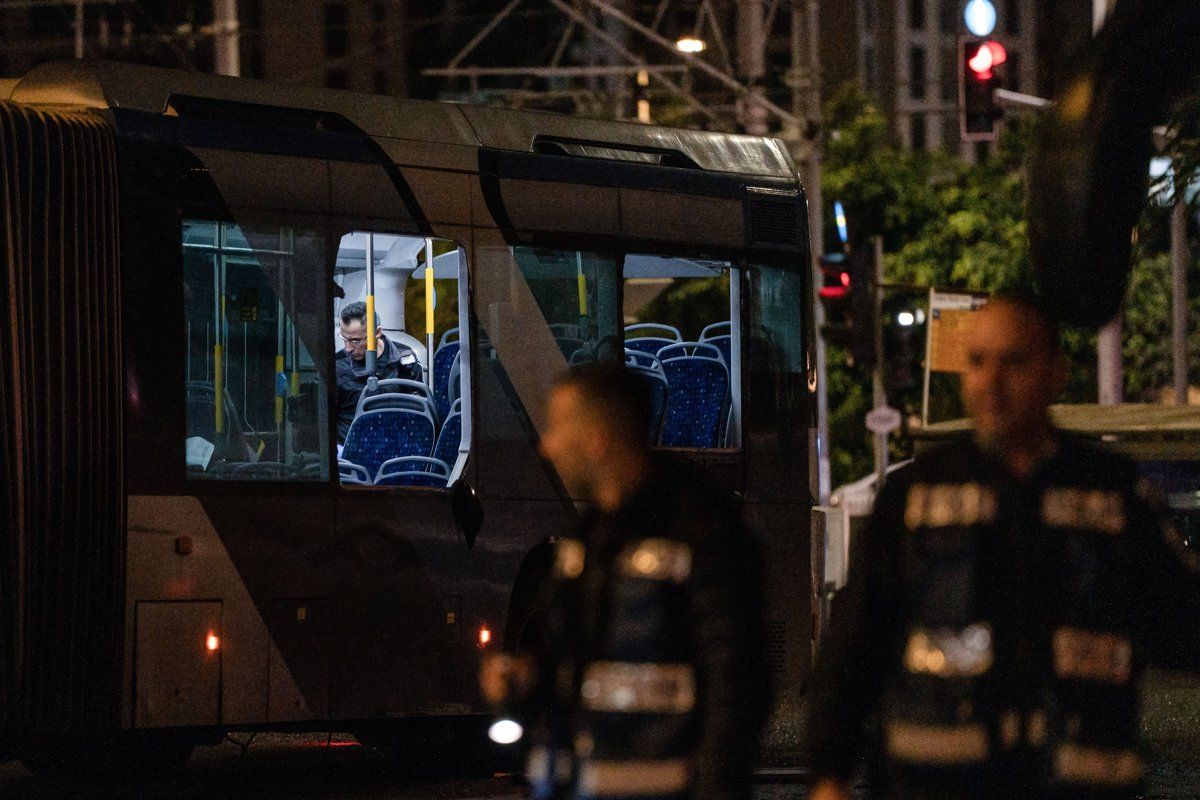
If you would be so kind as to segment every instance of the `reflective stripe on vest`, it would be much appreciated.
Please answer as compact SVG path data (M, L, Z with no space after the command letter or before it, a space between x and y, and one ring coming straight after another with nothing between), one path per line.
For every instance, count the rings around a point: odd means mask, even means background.
M991 628L985 623L975 623L957 631L949 629L930 630L918 628L911 632L904 652L904 665L909 672L931 674L945 678L978 676L990 669L993 659Z
M988 758L988 739L986 730L982 724L958 725L930 725L901 722L890 722L886 728L887 748L890 755L896 760L916 764L931 764L944 765L983 762Z
M695 680L692 665L622 662L594 662L587 666L581 689L582 706L590 711L640 713L686 713L695 706Z
M1046 490L1042 497L1041 517L1044 524L1052 527L1089 530L1114 535L1122 533L1127 525L1123 499L1120 493L1113 491L1060 487Z
M1091 748L1073 744L1067 744L1058 748L1055 757L1055 772L1057 777L1065 782L1113 787L1131 785L1140 782L1144 771L1144 765L1139 755L1131 750Z
M648 538L633 543L623 549L617 559L617 567L621 575L627 577L668 581L679 583L684 582L690 574L692 563L692 551L688 545L674 540L655 538Z
M584 797L669 795L685 791L690 783L690 770L686 759L622 761L587 761L580 766L579 794Z
M995 490L981 484L972 482L963 484L915 484L909 489L904 516L905 525L910 530L926 527L967 526L991 523L995 518L997 503Z
M1124 684L1129 680L1132 668L1132 645L1129 639L1115 634L1094 632L1080 629L1063 627L1056 630L1053 636L1053 648L1056 674L1062 678L1114 684Z

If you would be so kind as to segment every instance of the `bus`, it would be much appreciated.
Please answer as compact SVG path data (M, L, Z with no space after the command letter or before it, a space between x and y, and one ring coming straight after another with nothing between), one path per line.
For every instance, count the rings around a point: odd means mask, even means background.
M810 515L813 504L814 392L812 302L804 191L782 143L767 139L296 87L114 63L45 64L3 88L0 116L3 263L0 362L0 756L67 765L120 747L146 761L175 759L230 732L338 730L419 743L485 719L475 683L480 656L492 649L536 646L541 628L541 587L554 540L577 525L577 507L537 448L551 382L571 364L594 359L626 361L656 392L655 446L737 493L768 554L771 649L787 731L811 659ZM364 336L346 336L345 314L358 308Z

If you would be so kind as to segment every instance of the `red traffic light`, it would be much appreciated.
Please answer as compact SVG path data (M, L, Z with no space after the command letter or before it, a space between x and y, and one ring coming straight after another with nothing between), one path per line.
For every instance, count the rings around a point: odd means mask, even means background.
M986 41L979 44L974 53L967 52L967 64L978 80L990 80L993 76L993 68L1007 61L1007 53L1005 49L1000 43L992 41Z
M819 296L825 300L838 300L847 297L850 291L851 279L849 272L832 269L828 266L822 265L825 280L819 291Z

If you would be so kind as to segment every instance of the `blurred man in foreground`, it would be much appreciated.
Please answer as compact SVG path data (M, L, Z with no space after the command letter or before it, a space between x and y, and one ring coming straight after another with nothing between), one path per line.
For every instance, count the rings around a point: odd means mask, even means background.
M751 770L769 703L759 553L741 524L732 498L689 473L657 463L647 449L651 402L640 384L621 366L590 364L559 379L549 401L548 426L540 445L570 494L589 503L578 533L556 543L547 651L535 658L495 658L485 663L482 678L484 696L493 703L514 702L513 692L529 687L530 713L535 729L528 774L536 798L588 798L617 797L749 800Z
M879 719L891 797L904 798L1134 798L1141 787L1143 766L1138 747L1138 679L1148 660L1172 666L1200 666L1197 559L1151 509L1131 461L1061 434L1051 424L1047 408L1063 388L1067 374L1056 327L1032 299L1013 296L996 298L977 313L969 335L962 395L975 427L972 441L940 446L891 479L880 495L868 528L856 543L847 588L836 600L830 636L819 657L808 725L815 782L811 800L842 800L864 745L862 727L867 717Z

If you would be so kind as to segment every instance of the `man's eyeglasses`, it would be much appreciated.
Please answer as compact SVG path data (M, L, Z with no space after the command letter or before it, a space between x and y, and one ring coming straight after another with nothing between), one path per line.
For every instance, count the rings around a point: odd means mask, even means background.
M353 346L359 346L364 344L368 341L366 337L346 337L339 334L340 338L347 344Z

